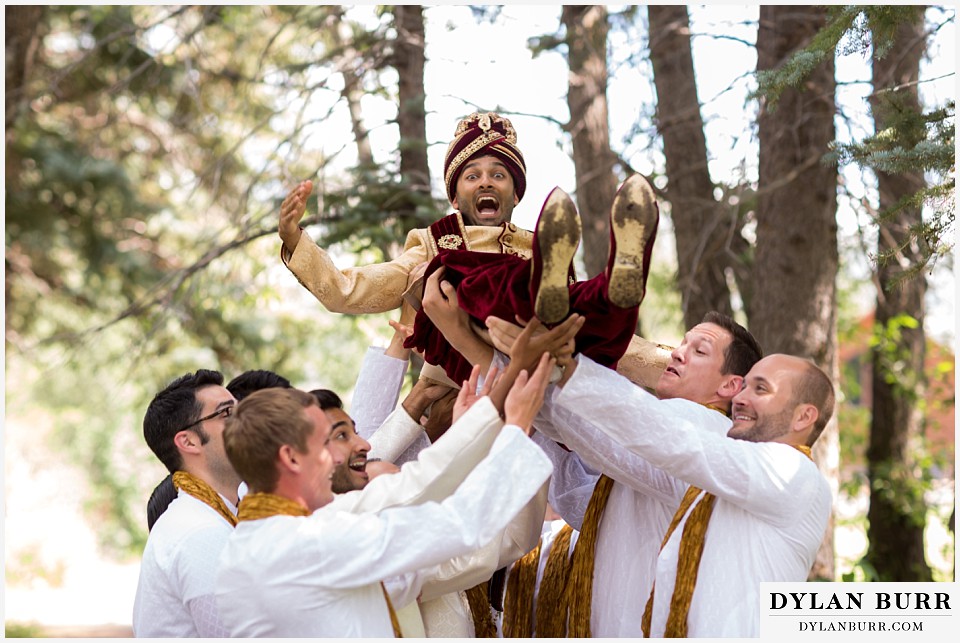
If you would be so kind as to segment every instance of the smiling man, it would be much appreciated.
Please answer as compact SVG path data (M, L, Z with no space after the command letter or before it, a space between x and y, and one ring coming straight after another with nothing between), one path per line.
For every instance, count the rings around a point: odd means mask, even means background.
M281 258L290 271L329 311L350 314L376 313L401 308L400 323L413 328L418 323L415 319L421 288L417 287L420 269L440 254L454 250L467 250L529 259L533 257L533 233L511 223L514 208L522 199L526 190L526 164L517 143L517 133L509 119L491 112L472 114L459 122L444 160L444 179L447 197L456 211L426 228L409 231L402 254L389 262L339 269L327 253L298 225L306 210L306 202L313 189L312 181L303 181L291 190L280 207L278 232L282 241ZM626 346L629 365L663 363L662 352L654 343L632 337L635 322L616 325L623 339L611 352L619 356ZM562 214L564 234L570 233L575 211L571 213L573 205L562 191L554 190L549 211ZM422 373L434 380L456 387L469 373L469 366L451 381L440 367L428 363ZM567 262L554 261L562 290L566 293ZM554 283L558 276L547 272ZM561 230L560 226L551 225L552 230ZM541 235L545 240L553 235Z
M333 472L332 487L334 493L339 494L365 488L370 479L366 469L368 452L372 449L370 443L357 433L355 422L343 409L342 400L334 392L327 389L316 389L309 392L315 398L331 425L329 449L338 463Z
M541 367L531 379L517 381L503 404L505 427L489 398L481 397L470 407L472 393L461 391L460 408L469 407L450 432L469 431L471 423L493 440L485 457L471 470L464 472L461 484L441 480L418 494L422 505L385 507L380 511L357 513L344 508L343 495L335 501L331 483L338 456L330 453L331 423L312 395L293 389L265 389L243 399L225 433L226 452L251 489L240 505L239 522L221 557L217 583L217 603L231 636L356 637L388 637L399 634L399 624L381 579L420 571L488 544L539 490L551 473L551 465L525 435L542 400L548 369ZM426 454L392 478L397 486L418 475L415 467L433 454Z
M569 415L589 422L592 409L604 408L604 421L596 428L612 442L615 464L630 460L617 451L638 456L650 466L689 485L666 531L655 564L652 592L628 607L634 611L645 605L642 625L644 637L758 637L760 583L805 581L827 526L831 505L830 487L810 457L810 449L831 417L835 397L829 377L810 361L780 354L763 357L746 373L741 390L732 398L733 421L725 435L703 430L705 407L679 398L661 400L630 384L627 380L579 355L568 365L562 387L551 399ZM692 373L689 363L681 368L671 364L676 374L664 374L666 387Z

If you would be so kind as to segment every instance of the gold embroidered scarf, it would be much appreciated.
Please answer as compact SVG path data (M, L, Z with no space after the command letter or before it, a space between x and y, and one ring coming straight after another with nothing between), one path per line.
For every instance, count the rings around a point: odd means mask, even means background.
M601 521L614 483L612 479L605 475L600 475L590 499L584 518L582 528L573 553L571 570L567 593L567 603L569 607L569 637L584 638L591 638L592 587L597 538Z
M510 570L505 593L503 619L503 638L528 638L532 636L531 620L535 585L543 541L541 537L537 546L514 563Z
M488 595L489 591L489 581L485 581L465 591L470 609L475 631L474 638L498 638L496 626L492 616L490 603Z
M679 546L677 571L675 579L675 585L665 628L663 638L687 638L688 616L705 542L705 536L716 498L713 494L706 493L703 498L691 512L684 526ZM691 505L703 490L690 485L661 543L661 551ZM645 638L650 638L655 587L655 583L644 610L641 626ZM793 445L797 449L812 459L810 447Z
M535 626L536 638L554 638L566 636L568 596L567 591L571 567L570 545L574 531L570 525L564 525L555 538L546 562L537 598Z
M536 592L536 578L542 552L543 538L536 548L517 561L511 569L504 604L504 623L503 630L505 638L558 638L566 635L567 611L567 586L571 567L570 546L574 529L568 525L564 525L555 538L547 558L538 592ZM536 596L535 613L533 605L535 592Z
M202 480L185 471L177 471L172 475L172 480L175 487L203 502L215 510L232 526L236 526L237 518L228 508L222 497L208 484Z

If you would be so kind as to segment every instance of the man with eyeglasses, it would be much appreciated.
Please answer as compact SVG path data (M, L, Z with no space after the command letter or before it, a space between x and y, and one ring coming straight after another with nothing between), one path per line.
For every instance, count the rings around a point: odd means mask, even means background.
M226 419L233 411L236 400L223 385L223 376L216 371L202 369L176 379L154 397L146 412L143 423L144 437L149 447L172 475L179 494L152 526L143 555L133 614L133 630L136 637L220 637L229 635L220 620L214 597L214 584L217 560L237 521L238 488L241 480L226 456L222 435Z

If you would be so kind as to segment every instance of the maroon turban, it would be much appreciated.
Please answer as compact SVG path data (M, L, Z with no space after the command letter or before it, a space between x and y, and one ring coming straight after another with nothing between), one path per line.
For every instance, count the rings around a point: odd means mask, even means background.
M508 119L491 112L485 113L474 113L460 121L457 127L453 141L449 144L444 163L444 175L447 194L450 201L454 199L457 180L464 165L471 159L481 156L491 155L496 157L504 163L514 180L515 190L518 200L523 198L526 185L526 169L522 154L516 145L517 139L516 132Z

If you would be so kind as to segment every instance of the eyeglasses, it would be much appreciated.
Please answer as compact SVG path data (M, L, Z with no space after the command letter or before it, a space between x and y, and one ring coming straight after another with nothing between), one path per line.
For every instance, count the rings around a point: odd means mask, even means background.
M200 418L194 422L183 427L179 430L182 431L191 428L203 422L214 418L221 417L225 419L231 416L235 405L231 405L222 408L206 416Z

